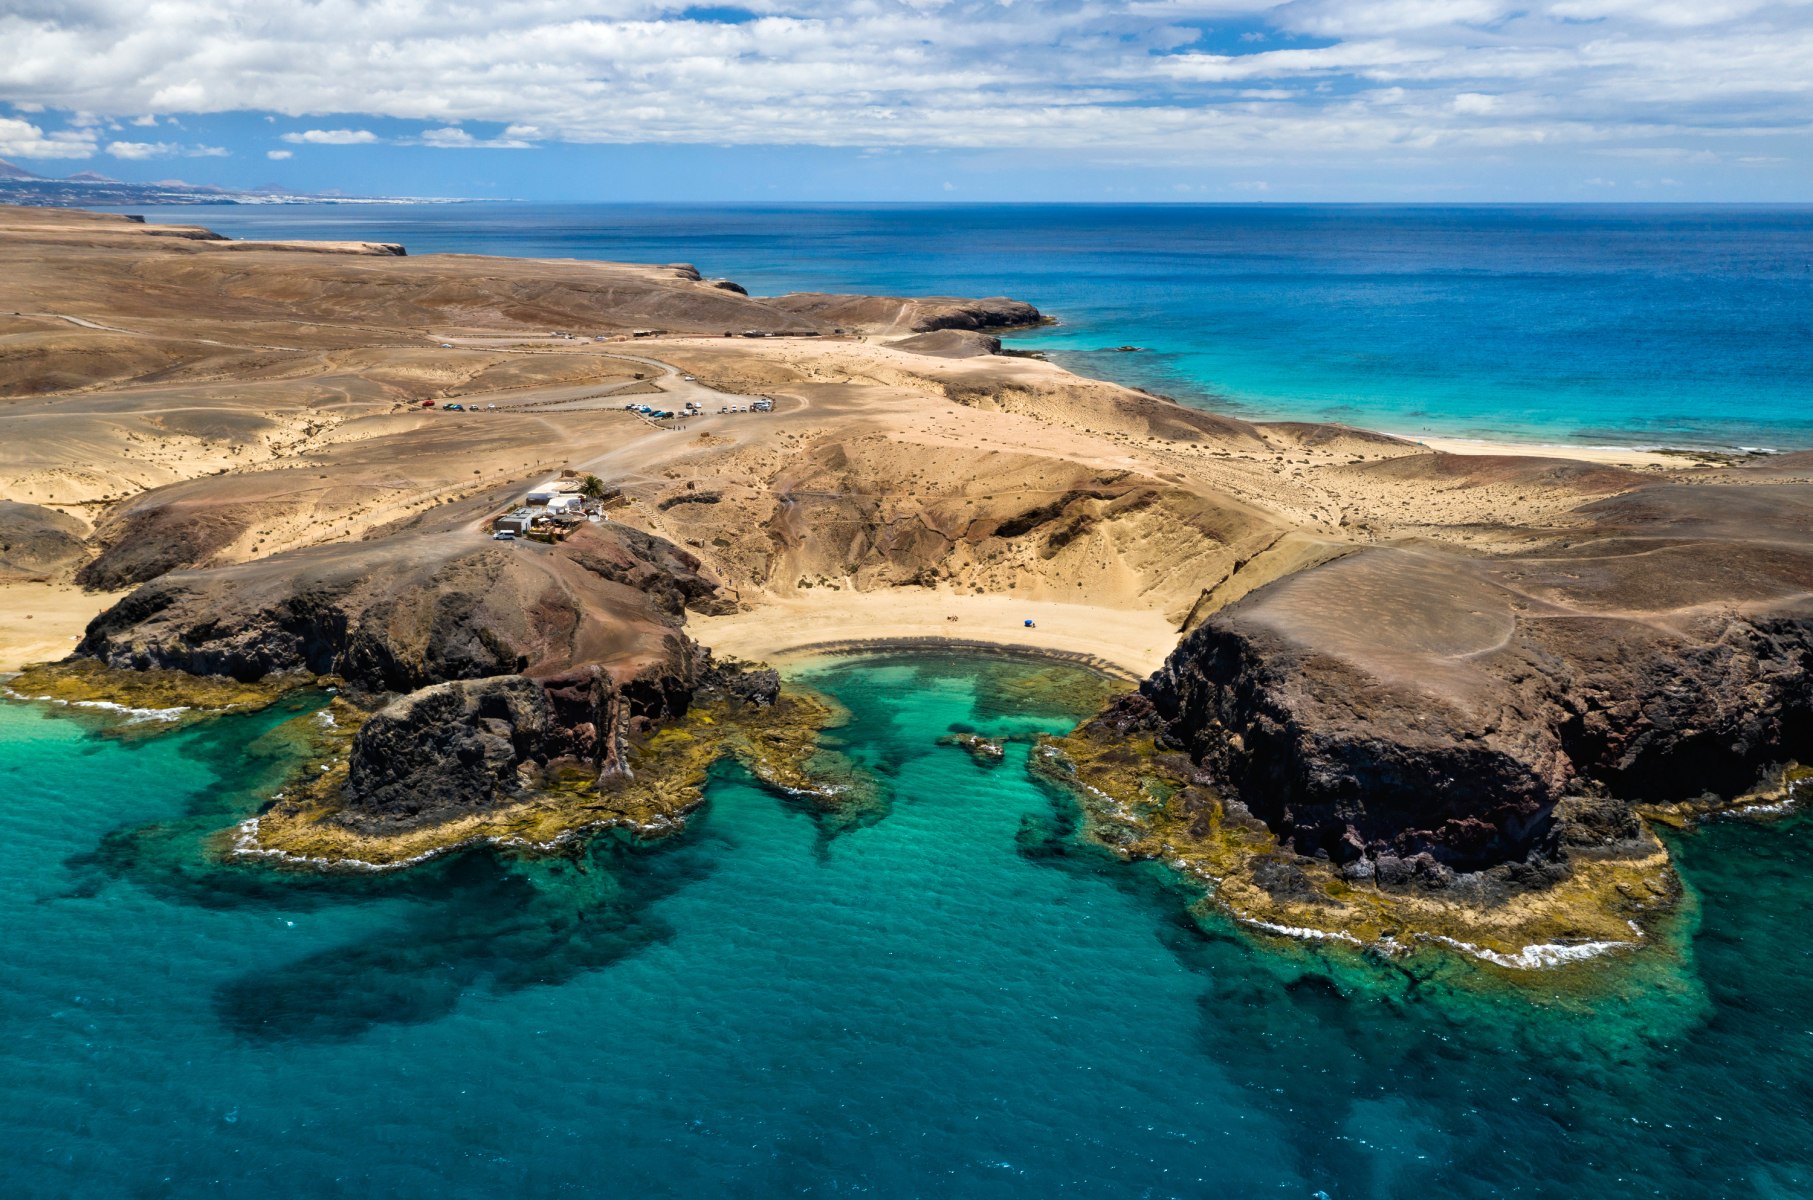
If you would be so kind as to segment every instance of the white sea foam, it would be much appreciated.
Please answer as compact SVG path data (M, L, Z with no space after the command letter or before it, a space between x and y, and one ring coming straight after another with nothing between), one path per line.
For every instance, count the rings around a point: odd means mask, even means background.
M1237 919L1248 926L1279 935L1305 940L1326 940L1343 942L1357 946L1364 946L1363 942L1353 935L1342 931L1330 931L1304 927L1290 926L1237 915Z
M239 857L262 858L281 862L287 865L312 867L320 869L340 869L363 872L382 872L400 869L424 862L460 847L454 846L436 848L415 856L393 862L376 863L354 858L331 858L293 854L287 851L258 845L259 818L253 817L237 825L232 848L232 854Z
M1525 946L1515 954L1506 954L1442 935L1422 935L1428 940L1435 941L1496 965L1512 969L1537 969L1596 958L1619 950L1637 948L1640 943L1632 941L1602 941L1578 943L1548 943ZM1642 932L1633 925L1640 937Z
M1774 816L1791 811L1798 807L1801 799L1801 785L1789 786L1782 799L1771 803L1742 805L1724 810L1715 815L1732 818L1748 818Z
M191 709L187 706L177 706L166 708L137 708L113 702L94 700L80 700L72 701L50 696L32 696L19 693L9 688L4 690L7 695L20 700L116 712L128 717L128 725L150 721L174 721Z

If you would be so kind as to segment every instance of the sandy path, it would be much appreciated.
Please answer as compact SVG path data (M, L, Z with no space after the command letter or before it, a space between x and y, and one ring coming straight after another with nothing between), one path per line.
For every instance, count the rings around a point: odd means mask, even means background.
M83 328L140 337L168 339L171 335L153 333L101 323L67 314L54 313L32 313L31 316L58 319ZM302 348L295 347L227 342L197 337L188 339L197 343L232 349L251 350L272 350L302 353Z
M919 588L905 588L869 593L830 591L804 594L768 602L751 611L720 617L688 616L688 633L721 655L774 662L809 656L832 646L936 639L1045 651L1092 661L1130 676L1143 677L1158 667L1177 641L1177 630L1159 614L1052 602L1026 601L999 595L961 595ZM1035 628L1024 628L1026 619L1035 621Z
M128 592L87 592L67 584L19 583L0 586L0 672L15 672L30 663L60 660L71 652L89 621Z

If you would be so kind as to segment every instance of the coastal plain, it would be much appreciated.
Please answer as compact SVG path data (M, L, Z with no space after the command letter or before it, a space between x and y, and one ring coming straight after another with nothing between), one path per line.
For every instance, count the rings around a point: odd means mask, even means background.
M395 833L399 862L579 764L606 795L693 709L746 714L795 702L759 663L861 647L956 644L1070 658L1141 686L1035 757L1042 776L1078 792L1103 843L1192 870L1255 927L1369 942L1447 941L1518 966L1528 948L1620 945L1677 895L1665 854L1645 821L1787 794L1813 734L1807 679L1813 633L1813 454L1711 464L1650 453L1459 453L1345 426L1245 422L1062 370L999 340L1043 315L1017 300L803 295L759 298L687 266L410 255L384 243L242 243L117 216L0 208L0 670L61 658L251 681L295 671L344 689L368 716L345 754L351 807L314 814L365 847ZM561 471L602 480L617 503L560 545L493 542L489 520ZM780 773L809 791L803 735ZM626 406L655 401L695 415L654 421Z

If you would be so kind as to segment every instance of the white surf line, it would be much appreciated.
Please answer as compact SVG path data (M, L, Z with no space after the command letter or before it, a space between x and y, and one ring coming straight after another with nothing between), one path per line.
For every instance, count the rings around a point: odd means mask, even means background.
M1545 943L1526 946L1514 954L1506 954L1439 934L1419 934L1422 940L1438 942L1495 965L1511 969L1526 970L1552 967L1599 957L1619 950L1640 948L1640 941L1601 941L1578 943Z
M1331 931L1291 926L1270 922L1233 913L1236 920L1246 926L1293 939L1317 941L1322 940L1337 941L1363 948L1369 945L1357 937L1344 931Z
M113 702L93 700L70 700L49 696L34 696L21 693L11 688L2 688L5 694L17 700L119 712L130 717L129 723L138 723L148 721L173 721L192 709L186 705L159 709L137 708Z

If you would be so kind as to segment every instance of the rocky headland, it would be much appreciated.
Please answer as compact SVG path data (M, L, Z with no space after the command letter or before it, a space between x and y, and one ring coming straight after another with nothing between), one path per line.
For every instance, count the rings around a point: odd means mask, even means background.
M1639 488L1576 510L1593 525L1539 550L1469 558L1425 547L1372 547L1285 579L1217 613L1184 638L1161 669L1076 734L1047 748L1046 771L1077 783L1111 843L1198 869L1244 917L1269 928L1369 942L1447 939L1500 959L1641 941L1641 918L1676 898L1665 852L1647 823L1785 800L1813 750L1813 495L1791 461L1760 477Z
M793 741L769 765L771 775L810 790L802 766L825 715L817 701L784 692L774 671L718 661L683 632L686 610L719 611L733 603L694 556L640 530L614 523L585 526L559 545L503 544L470 535L460 512L445 526L302 550L224 567L166 572L143 585L93 620L65 677L103 691L146 674L332 687L337 696L321 752L302 774L307 783L240 848L317 860L383 865L488 837L533 815L538 841L606 822L596 793L613 798L616 822L654 829L691 807L701 781L667 764L641 784L635 764L655 731L681 728L691 714L720 742L743 720L779 728L794 718ZM58 672L41 669L31 677L43 688Z

